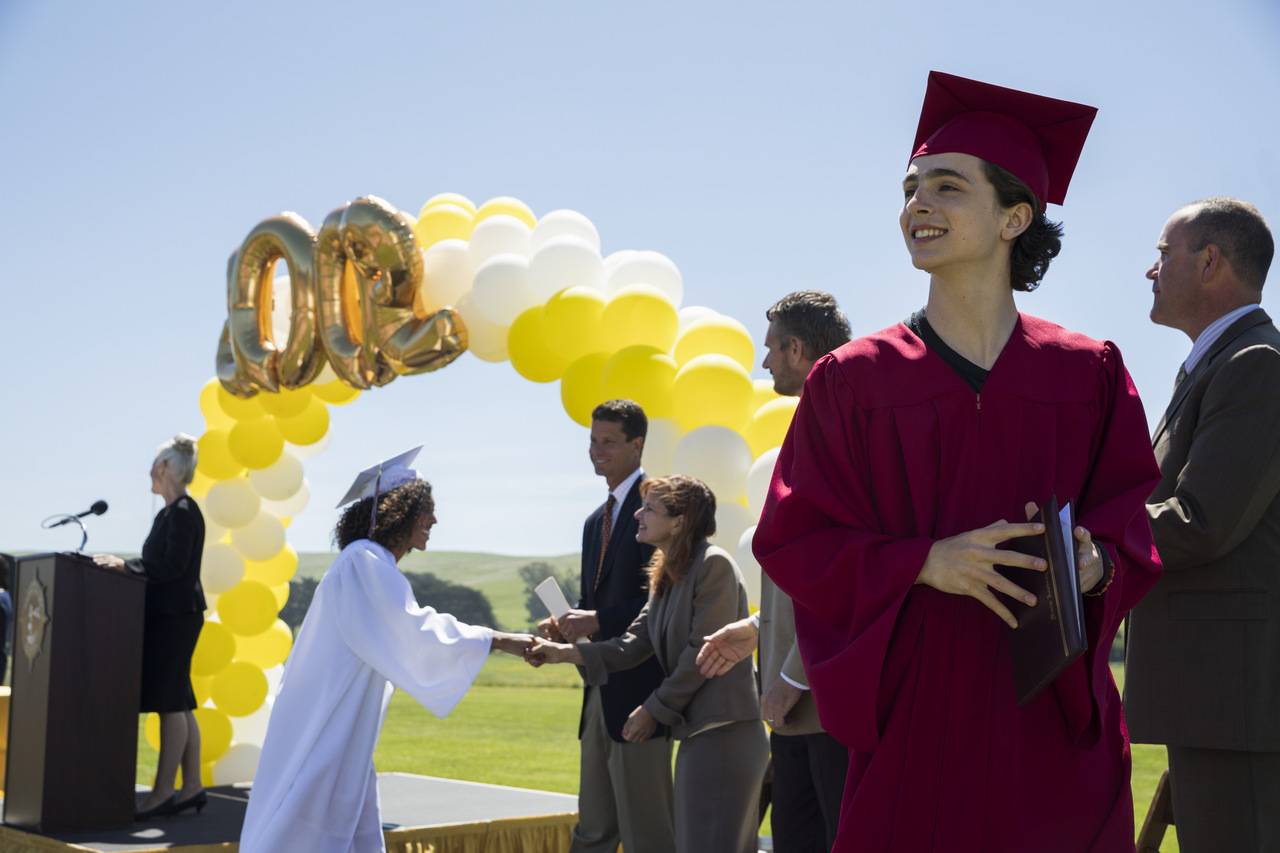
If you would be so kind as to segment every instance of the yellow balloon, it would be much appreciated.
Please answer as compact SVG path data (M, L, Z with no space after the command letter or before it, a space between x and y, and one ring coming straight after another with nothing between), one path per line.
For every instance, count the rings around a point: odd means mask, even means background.
M348 385L340 379L322 383L311 386L314 396L332 405L344 405L353 401L359 396L360 390Z
M274 622L278 611L274 594L268 586L258 581L245 580L218 597L216 607L222 625L234 635L253 636L268 630Z
M464 208L453 204L438 204L422 211L422 215L418 219L413 228L420 249L426 250L436 243L446 239L454 239L469 240L474 226L473 214Z
M301 414L295 416L276 418L276 425L284 439L295 445L308 445L313 444L323 438L329 427L329 416L326 404L313 396L306 408Z
M287 603L290 591L290 585L288 582L270 587L276 601L277 607L277 612L283 609Z
M673 412L672 390L677 368L675 359L652 347L639 345L625 348L612 355L606 364L603 377L603 388L606 399L629 399L639 404L644 410L648 418L671 417Z
M223 480L236 477L243 473L245 466L236 459L231 452L229 444L230 430L218 428L208 430L199 438L197 448L197 471L202 473L211 480Z
M191 680L194 694L196 699L197 707L203 706L206 701L210 699L212 686L212 677L191 675Z
M269 559L262 561L245 561L245 579L258 581L268 586L274 586L287 582L292 579L298 569L298 554L290 545L286 544L282 549Z
M431 197L422 207L419 213L419 219L431 208L445 204L451 205L462 208L472 214L476 214L476 205L467 197L459 193L444 192Z
M268 683L261 667L246 661L236 660L213 678L212 697L216 708L228 716L237 717L247 716L257 710L265 701L268 690Z
M262 416L264 411L258 401L257 396L246 398L237 397L229 392L219 383L216 393L219 406L227 415L236 420L248 419Z
M293 635L287 624L277 619L269 629L261 634L241 639L237 645L237 658L255 665L265 670L285 662L293 643Z
M604 310L602 319L603 335L613 350L635 345L651 346L663 352L670 352L679 328L678 311L662 291L649 285L637 284L622 288L613 295Z
M197 468L191 482L187 487L188 492L194 497L198 499L205 497L212 486L216 481L206 475Z
M773 379L753 379L753 392L752 411L756 411L766 403L778 399L780 395L774 390Z
M750 418L742 434L751 449L753 457L758 457L767 450L781 445L786 435L798 404L798 397L780 397L760 407Z
M215 378L206 382L199 393L199 405L207 427L229 429L235 420L219 404L218 392L222 387L220 381Z
M261 469L269 467L279 459L284 447L284 439L274 417L262 416L262 417L240 421L230 432L228 442L230 452L236 461L250 469Z
M206 621L202 628L193 654L191 672L197 676L211 676L222 669L231 662L236 650L236 639L225 625L218 622Z
M520 314L512 324L508 333L508 353L512 365L521 376L535 382L551 382L561 377L569 362L549 347L545 307L535 306Z
M159 739L160 735L160 728L159 715L156 713L148 713L144 722L144 738L146 742L154 750L158 751L160 747Z
M680 368L673 383L674 416L682 430L687 431L706 425L721 425L740 432L747 421L753 394L753 388L750 376L740 364L728 356L720 354L706 354L694 358Z
M537 225L537 218L529 207L519 200L513 197L495 197L482 204L475 213L475 223L478 223L489 217L502 214L513 216L522 221L532 229Z
M576 422L584 426L590 427L592 410L598 405L608 399L604 390L604 369L610 357L605 353L593 353L582 357L573 362L566 370L561 380L560 388L562 404L567 414Z
M676 339L673 353L677 363L683 366L698 356L710 354L720 354L728 356L740 364L749 374L754 366L754 343L746 327L735 319L721 315L696 320L684 329Z
M201 734L201 757L205 767L209 767L228 750L231 744L232 736L232 725L226 713L214 708L200 707L193 712Z
M269 414L279 416L292 416L300 414L305 410L313 392L310 385L295 389L282 388L280 392L260 392L256 398L264 410Z
M545 305L544 330L546 345L569 364L582 357L593 353L616 350L617 346L605 338L601 322L605 307L605 300L602 294L593 288L582 286L573 286L558 292Z

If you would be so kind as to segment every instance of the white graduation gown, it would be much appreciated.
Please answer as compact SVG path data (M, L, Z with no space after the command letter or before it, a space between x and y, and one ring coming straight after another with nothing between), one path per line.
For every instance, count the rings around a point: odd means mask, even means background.
M241 853L279 853L287 850L342 853L384 850L372 756L388 704L396 686L407 692L436 716L446 716L462 698L488 657L493 634L489 628L468 625L428 607L418 607L409 584L387 549L369 540L359 540L346 546L319 584L288 661L271 716L240 839Z

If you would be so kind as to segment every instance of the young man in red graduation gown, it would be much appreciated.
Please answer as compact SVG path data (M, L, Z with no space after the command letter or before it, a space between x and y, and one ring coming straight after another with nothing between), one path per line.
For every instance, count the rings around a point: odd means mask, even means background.
M845 345L815 364L779 459L753 547L764 569L794 600L799 646L824 727L851 750L837 850L963 853L1133 851L1129 746L1107 656L1121 618L1155 581L1160 570L1143 505L1159 478L1140 401L1116 347L1017 311L1012 292L1035 289L1060 245L1061 227L1045 219L1045 202L1061 204L1095 112L1092 108L933 72L905 181L901 226L914 266L931 274L927 306L907 321ZM996 592L1028 600L1030 595L996 572L996 564L1043 569L1044 563L1007 549L1008 540L1044 530L1025 521L1051 495L1076 507L1075 539L1089 650L1024 707L1017 706L1010 655L1014 617Z

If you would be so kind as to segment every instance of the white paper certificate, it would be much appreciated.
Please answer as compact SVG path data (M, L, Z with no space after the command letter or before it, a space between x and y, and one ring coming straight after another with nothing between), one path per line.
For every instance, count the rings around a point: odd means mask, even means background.
M560 619L571 609L569 603L555 577L546 577L535 589L535 593L553 618ZM587 642L586 638L578 638L577 643Z

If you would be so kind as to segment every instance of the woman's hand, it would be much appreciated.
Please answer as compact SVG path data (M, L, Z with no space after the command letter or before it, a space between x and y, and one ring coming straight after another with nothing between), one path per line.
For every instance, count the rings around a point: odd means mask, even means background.
M749 617L728 624L706 637L696 659L703 677L710 678L721 676L730 671L736 664L750 656L757 649L758 629Z
M573 663L581 665L583 661L580 652L574 645L554 642L541 638L533 638L531 645L524 651L524 658L531 666L538 667L547 663Z
M1032 606L1037 602L1034 595L1011 582L993 568L997 564L1045 572L1047 565L1043 559L995 547L1000 543L1016 538L1044 534L1043 523L1011 523L1001 520L982 528L937 541L931 548L916 582L950 594L970 596L978 600L1014 629L1018 623L1010 611L996 598L993 591L998 591Z
M125 561L121 558L114 555L97 554L92 557L94 563L102 567L119 571L124 571L126 567Z
M625 741L632 743L644 742L653 735L657 727L657 720L642 706L638 706L632 711L622 729L622 735Z

